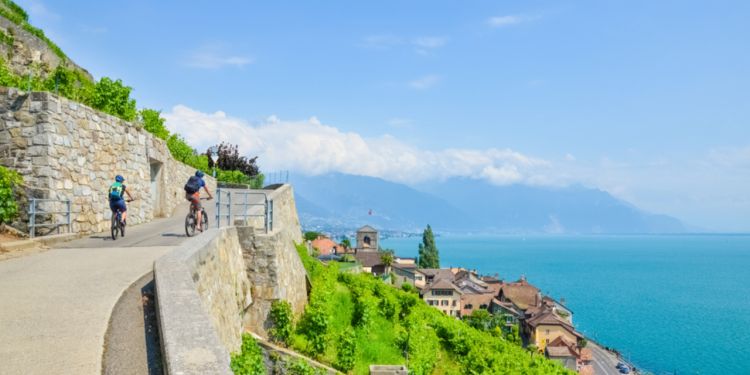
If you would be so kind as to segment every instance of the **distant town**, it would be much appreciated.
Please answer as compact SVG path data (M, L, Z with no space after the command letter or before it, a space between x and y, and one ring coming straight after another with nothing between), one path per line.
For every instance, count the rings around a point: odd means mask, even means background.
M321 262L337 261L352 264L345 268L346 272L359 272L370 273L395 287L416 292L424 302L450 316L465 320L470 323L488 319L501 319L500 328L507 339L514 340L531 351L536 351L580 374L638 373L634 366L624 363L614 350L608 350L590 341L573 326L573 311L566 307L564 299L558 300L544 294L523 276L519 280L507 281L496 275L481 275L477 271L460 267L442 268L420 268L417 258L400 256L379 246L379 240L386 235L366 224L357 230L327 234L315 231L306 232L309 247ZM422 234L387 231L387 237L414 237ZM342 238L339 243L332 238ZM349 237L356 239L353 244Z

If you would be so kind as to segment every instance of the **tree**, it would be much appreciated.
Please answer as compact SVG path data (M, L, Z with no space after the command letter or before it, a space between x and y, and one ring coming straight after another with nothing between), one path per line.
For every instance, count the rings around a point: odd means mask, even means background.
M312 231L306 231L308 232L304 232L303 236L305 240L310 241L312 241L318 238L321 234L320 232Z
M383 265L385 266L386 270L394 263L395 259L395 255L393 250L389 249L385 249L380 251L380 258Z
M344 236L342 240L341 241L341 246L342 244L345 248L350 249L351 247L351 243L349 238L345 236Z
M229 144L223 142L218 146L218 157L215 164L220 169L228 171L238 171L249 177L253 177L259 175L259 169L256 163L257 157L249 158L239 155L238 146ZM214 168L214 163L209 158L209 168ZM208 154L211 151L207 151Z
M440 268L438 250L435 243L434 236L430 225L426 225L428 227L424 230L422 243L419 244L419 249L418 264L420 268Z

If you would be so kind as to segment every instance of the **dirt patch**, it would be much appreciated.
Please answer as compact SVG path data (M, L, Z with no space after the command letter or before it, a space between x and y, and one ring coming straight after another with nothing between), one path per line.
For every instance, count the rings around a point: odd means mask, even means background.
M4 233L0 233L0 243L8 242L13 241L21 240L22 239L16 236ZM1 248L0 251L2 251Z

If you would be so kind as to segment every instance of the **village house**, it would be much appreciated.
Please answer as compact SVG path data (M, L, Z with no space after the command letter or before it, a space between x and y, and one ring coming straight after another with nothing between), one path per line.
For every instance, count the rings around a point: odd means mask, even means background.
M311 242L311 247L317 251L319 255L337 255L339 248L343 248L343 247L324 235L319 235L316 239Z
M451 316L457 317L461 317L461 295L463 294L460 289L449 280L445 279L438 279L424 288L421 294L423 299L427 304L436 308Z

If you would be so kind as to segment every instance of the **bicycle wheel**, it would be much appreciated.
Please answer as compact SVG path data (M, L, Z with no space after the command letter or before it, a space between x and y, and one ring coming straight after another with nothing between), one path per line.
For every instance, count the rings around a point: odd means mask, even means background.
M205 232L209 227L208 215L206 213L204 209L202 212L202 230Z
M117 213L113 213L112 215L111 226L111 236L113 240L116 240L118 233L118 226Z
M185 231L187 236L189 237L193 236L195 232L195 228L196 224L194 215L192 211L186 216L185 223Z

